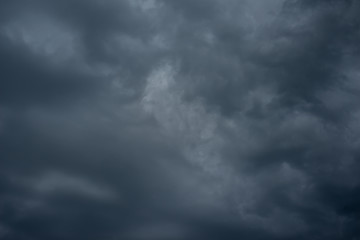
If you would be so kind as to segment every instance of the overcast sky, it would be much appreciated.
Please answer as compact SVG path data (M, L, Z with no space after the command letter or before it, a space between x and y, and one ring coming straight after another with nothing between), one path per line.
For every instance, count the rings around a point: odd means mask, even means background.
M360 240L360 2L355 0L32 0L0 0L0 240L278 240Z

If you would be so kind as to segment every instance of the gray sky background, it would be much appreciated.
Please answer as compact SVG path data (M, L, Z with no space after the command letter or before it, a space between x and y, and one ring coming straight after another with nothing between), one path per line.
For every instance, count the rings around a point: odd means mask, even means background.
M194 239L213 240L221 239L360 240L360 46L360 2L353 0L66 0L1 0L0 5L0 240L190 240Z

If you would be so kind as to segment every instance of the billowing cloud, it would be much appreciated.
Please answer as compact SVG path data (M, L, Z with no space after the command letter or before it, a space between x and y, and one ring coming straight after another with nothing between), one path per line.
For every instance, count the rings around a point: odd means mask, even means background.
M99 0L31 1L16 0L0 2L0 239L109 239L149 240L156 239L354 239L360 238L359 202L360 198L359 157L360 130L359 79L360 4L356 1L260 0L135 0Z

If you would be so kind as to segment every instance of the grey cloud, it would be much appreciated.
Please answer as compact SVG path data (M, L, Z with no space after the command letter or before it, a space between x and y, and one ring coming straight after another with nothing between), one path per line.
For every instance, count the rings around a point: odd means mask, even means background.
M0 239L9 239L284 239L359 239L359 117L358 97L359 23L359 5L357 1L258 0L254 1L213 0L179 1L172 0L102 1L19 1L0 2Z

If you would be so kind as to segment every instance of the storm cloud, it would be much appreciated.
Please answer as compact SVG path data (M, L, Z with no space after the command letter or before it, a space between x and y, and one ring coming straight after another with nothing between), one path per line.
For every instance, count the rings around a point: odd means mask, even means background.
M337 240L360 239L360 46L360 2L353 0L60 0L11 1L1 0L0 5L0 239L8 240L77 239L131 240L246 239L332 239Z

